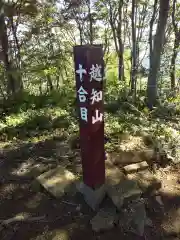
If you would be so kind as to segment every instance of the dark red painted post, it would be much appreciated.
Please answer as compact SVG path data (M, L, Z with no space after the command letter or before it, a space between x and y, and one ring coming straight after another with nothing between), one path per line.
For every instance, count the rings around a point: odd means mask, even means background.
M74 49L75 74L76 78L76 85L78 105L79 114L80 136L81 155L82 159L83 175L83 180L86 185L94 189L104 184L105 180L105 172L104 137L104 121L103 98L103 73L104 69L103 58L103 51L101 45L86 45L82 46L75 46Z

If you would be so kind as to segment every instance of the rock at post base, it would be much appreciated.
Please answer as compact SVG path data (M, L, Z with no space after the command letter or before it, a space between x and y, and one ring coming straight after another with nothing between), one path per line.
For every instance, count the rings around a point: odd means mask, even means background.
M109 230L113 228L114 226L118 221L118 217L115 206L114 208L100 209L100 210L97 214L91 221L91 223L93 231L98 232L105 230Z
M106 190L105 185L103 185L97 189L95 190L92 189L88 186L82 182L81 182L76 185L77 189L84 197L84 199L89 206L94 210L96 210L99 206L103 200L106 194Z
M119 225L122 228L126 231L129 231L135 233L136 235L143 236L145 227L147 224L147 220L145 208L144 203L142 200L138 200L140 201L135 201L130 204L129 205L123 212L124 213L120 216Z
M57 167L57 168L49 170L49 171L42 174L36 179L44 188L54 196L57 197L62 197L65 193L70 191L72 190L72 186L76 178L74 175L74 174L62 167Z
M108 184L106 185L107 191L108 196L109 196L117 208L120 210L122 206L123 205L125 200L129 200L133 199L140 198L142 192L138 186L137 182L136 181L128 180L124 180L120 182L120 183L116 185L112 185Z
M136 173L132 173L127 175L127 177L129 180L133 180L138 182L139 185L143 192L150 192L160 188L161 186L161 182L155 178L155 176L147 169L148 170L143 170Z

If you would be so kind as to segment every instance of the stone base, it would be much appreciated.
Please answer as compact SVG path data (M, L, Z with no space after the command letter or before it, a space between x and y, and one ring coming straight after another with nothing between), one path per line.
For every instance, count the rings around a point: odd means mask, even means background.
M94 217L90 222L92 226L93 231L98 232L106 230L109 230L113 228L118 221L118 215L115 207L111 208L107 208L101 209L100 210Z
M78 190L84 197L84 199L89 206L94 210L98 210L97 209L103 200L106 194L106 190L105 185L103 185L97 189L95 190L94 190L82 182L81 182L76 185L76 186Z
M135 199L139 199L141 197L142 193L141 189L138 186L137 182L132 180L124 180L117 184L116 185L108 184L106 185L107 193L108 197L109 197L117 208L118 210L122 210L121 209L124 204L124 202L127 202Z

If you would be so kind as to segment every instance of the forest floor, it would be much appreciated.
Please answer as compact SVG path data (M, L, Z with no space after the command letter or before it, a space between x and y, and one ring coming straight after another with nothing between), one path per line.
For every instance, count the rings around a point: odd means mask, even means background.
M90 221L95 214L86 204L80 194L73 196L67 195L60 199L54 198L42 188L37 190L33 185L35 179L40 173L57 165L56 160L52 156L56 156L57 140L47 140L36 144L26 144L14 149L8 147L1 152L1 164L0 207L0 220L5 220L14 217L18 215L23 216L42 218L29 222L12 222L2 228L0 232L1 240L14 240L27 239L25 240L51 239L55 240L62 239L64 240L69 239L92 239L157 239L180 239L180 183L179 179L180 173L180 166L168 166L164 168L159 167L154 175L161 183L161 189L158 191L163 203L163 207L158 204L150 194L148 197L148 205L147 214L153 222L153 226L145 229L145 237L139 237L130 233L124 233L118 228L102 233L94 233L91 228ZM78 159L75 162L73 158L66 166L70 170L75 174L81 174L81 165ZM58 165L66 165L60 161Z
M73 136L73 131L77 137L77 128L67 116L66 111L55 108L51 108L44 113L44 109L39 117L39 109L35 120L30 116L30 112L13 115L6 119L5 123L1 123L3 131L1 131L0 168L0 240L66 240L70 239L74 240L89 239L125 239L129 240L142 239L157 240L162 239L175 240L180 239L180 164L169 162L165 164L160 164L156 162L151 164L149 158L150 171L157 180L161 182L161 186L158 190L158 194L161 198L162 204L158 202L152 194L147 193L146 197L148 202L146 205L147 216L152 220L152 226L145 228L144 236L140 237L116 227L111 230L98 233L93 232L90 221L95 214L85 202L82 196L78 192L73 196L68 194L59 199L55 198L44 189L36 186L34 180L42 173L52 168L59 166L65 167L77 176L82 176L81 162L79 153L78 142ZM136 154L142 146L141 139L138 146L138 137L134 136L134 129L136 133L140 126L147 131L151 131L148 121L145 125L143 116L134 117L130 114L121 114L121 118L113 113L106 117L106 131L111 138L107 151L110 153L118 153L118 146L121 150L122 155L126 151L125 147L131 149ZM22 216L31 220L17 222L10 218ZM49 115L53 120L54 128L49 128ZM174 129L179 129L178 121L176 121ZM4 220L11 219L9 223L1 224ZM53 118L54 114L58 114L57 118ZM167 122L170 125L175 120ZM122 127L122 131L116 131ZM156 124L159 125L159 119ZM127 129L130 129L127 135ZM153 123L151 127L154 128Z

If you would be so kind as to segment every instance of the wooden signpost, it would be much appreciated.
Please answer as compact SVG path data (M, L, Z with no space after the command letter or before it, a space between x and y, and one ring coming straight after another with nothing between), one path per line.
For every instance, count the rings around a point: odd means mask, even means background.
M101 45L84 45L80 46L75 46L74 49L75 74L76 80L76 86L78 105L79 114L80 138L80 142L82 162L83 174L83 181L85 185L93 190L99 189L105 182L105 169L104 136L104 120L103 97L103 70L104 72L103 63L103 51Z

